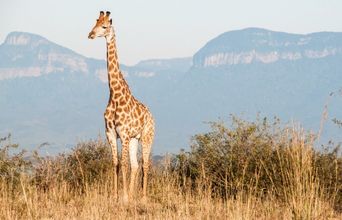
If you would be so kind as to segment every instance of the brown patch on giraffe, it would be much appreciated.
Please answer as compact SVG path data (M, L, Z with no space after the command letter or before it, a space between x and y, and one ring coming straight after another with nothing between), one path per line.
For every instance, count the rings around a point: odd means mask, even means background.
M113 120L115 115L115 114L116 113L112 112L113 113L108 116L109 118L109 120Z
M111 101L115 103L115 106L119 106L119 104L118 100L113 101L115 100L113 100Z
M108 123L109 128L112 129L113 128L113 124L110 120Z
M117 83L114 88L115 91L118 91L120 89L120 85Z
M144 117L140 117L139 120L140 124L144 124Z
M113 120L115 114L113 110L112 109L110 110L109 111L108 106L106 112L104 116L107 122L107 120Z
M139 116L141 113L141 109L139 108L138 107L136 111Z
M121 107L117 107L117 110L116 108L117 113L121 114L120 113L122 112L122 108Z
M114 98L116 100L121 96L123 96L119 93L115 93Z
M108 116L109 112L106 110L104 114L104 117Z
M122 122L118 120L116 123L117 126L121 126L122 124Z

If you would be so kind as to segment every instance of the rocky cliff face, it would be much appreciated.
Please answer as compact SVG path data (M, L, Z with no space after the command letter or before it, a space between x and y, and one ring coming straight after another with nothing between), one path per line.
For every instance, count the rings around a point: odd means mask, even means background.
M287 60L294 61L302 59L318 59L342 54L342 33L330 33L326 32L304 35L292 34L270 31L263 29L253 28L249 28L239 31L235 31L227 32L210 41L194 55L193 62L195 67L211 67L226 66L240 64L250 64L256 62L267 64L283 60Z
M76 53L69 49L60 46L40 36L28 33L18 32L12 32L7 37L4 43L0 47L0 80L17 77L27 77L31 76L35 77L40 76L45 74L68 71L69 72L75 72L88 73L88 69L87 58L84 57Z

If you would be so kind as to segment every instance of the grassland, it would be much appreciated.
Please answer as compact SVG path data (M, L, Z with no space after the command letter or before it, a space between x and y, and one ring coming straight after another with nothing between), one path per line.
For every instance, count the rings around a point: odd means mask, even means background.
M342 201L342 160L338 144L331 143L322 150L315 150L316 136L306 132L298 126L282 127L276 122L269 123L266 119L250 122L233 118L233 125L227 126L220 122L212 123L211 132L195 135L189 151L182 151L176 155L166 155L162 160L155 162L151 165L152 170L150 174L149 197L147 202L140 201L142 191L138 186L136 198L129 204L114 200L112 168L110 147L102 140L91 141L79 144L69 153L51 157L43 157L34 152L30 153L10 153L11 149L16 146L10 143L9 138L2 138L0 144L0 219L342 219ZM139 186L142 178L138 178Z

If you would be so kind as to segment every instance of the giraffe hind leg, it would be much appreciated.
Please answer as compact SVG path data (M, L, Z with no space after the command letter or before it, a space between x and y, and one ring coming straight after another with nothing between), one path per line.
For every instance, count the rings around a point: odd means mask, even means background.
M135 188L136 179L138 168L139 167L137 157L139 143L137 138L132 138L129 143L129 151L131 170L130 180L129 191L129 200L132 200Z
M148 175L150 163L150 155L153 141L154 137L154 124L153 120L151 120L144 130L141 139L142 148L143 166L143 200L146 201L147 197L147 193Z

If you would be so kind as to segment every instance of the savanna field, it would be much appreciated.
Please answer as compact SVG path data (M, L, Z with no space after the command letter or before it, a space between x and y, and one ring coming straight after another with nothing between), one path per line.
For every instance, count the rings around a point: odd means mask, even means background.
M40 156L37 151L30 152L20 151L21 147L11 142L10 136L2 138L0 144L0 219L342 219L342 160L339 143L330 142L323 146L317 146L319 136L306 131L298 125L281 126L279 120L258 119L254 122L246 121L232 116L231 123L212 122L210 132L194 135L188 151L182 150L177 154L165 156L151 160L151 171L149 177L148 200L144 202L140 200L142 193L142 170L139 174L136 199L129 204L123 204L120 195L118 201L114 201L111 147L105 141L100 139L77 144L70 152L53 156ZM120 179L118 189L122 189Z
M0 3L0 220L100 220L104 219L171 220L206 219L221 220L342 220L342 1L310 1L282 0L236 1L222 0L200 1L195 0L179 1L169 0L127 1L36 0L32 1L13 0Z

